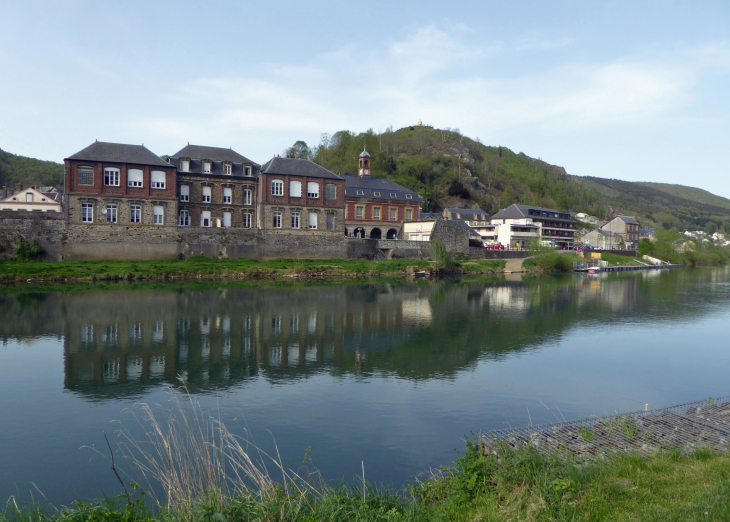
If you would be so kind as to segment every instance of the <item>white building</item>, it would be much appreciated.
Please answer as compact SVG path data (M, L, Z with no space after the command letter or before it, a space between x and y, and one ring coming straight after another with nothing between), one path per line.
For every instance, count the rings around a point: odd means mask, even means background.
M50 212L61 212L61 202L55 200L56 193L50 194L45 194L33 188L28 188L0 200L0 210L23 211Z

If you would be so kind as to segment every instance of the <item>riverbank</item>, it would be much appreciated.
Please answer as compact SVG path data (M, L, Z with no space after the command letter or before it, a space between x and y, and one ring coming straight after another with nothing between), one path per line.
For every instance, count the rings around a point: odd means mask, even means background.
M1 522L174 521L315 521L385 520L416 521L444 520L457 521L489 520L498 521L518 520L551 521L586 520L697 520L730 521L730 457L702 450L690 454L664 453L646 457L628 454L586 463L575 461L562 455L542 455L533 450L503 453L500 458L483 455L475 445L468 443L465 451L451 467L444 468L403 491L363 484L361 480L349 485L329 486L310 480L273 485L265 490L251 491L231 498L195 499L174 509L154 509L142 499L136 490L129 490L131 502L123 495L97 502L77 502L73 507L47 511L37 506L23 508L10 501L0 516Z
M26 282L37 283L66 283L108 281L187 280L199 279L300 280L335 279L360 279L370 277L413 277L437 275L447 273L492 275L504 271L505 260L466 260L461 262L450 271L445 271L435 262L411 259L401 259L370 261L366 260L343 260L279 259L262 262L250 259L221 259L201 257L194 257L185 260L165 259L130 261L71 261L51 262L10 260L0 261L0 285Z

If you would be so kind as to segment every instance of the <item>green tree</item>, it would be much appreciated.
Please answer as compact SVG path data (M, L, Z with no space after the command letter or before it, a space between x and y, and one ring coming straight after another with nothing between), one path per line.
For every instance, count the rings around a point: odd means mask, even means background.
M301 159L309 159L313 154L306 142L300 140L295 142L293 146L288 148L284 151L284 155L286 158Z

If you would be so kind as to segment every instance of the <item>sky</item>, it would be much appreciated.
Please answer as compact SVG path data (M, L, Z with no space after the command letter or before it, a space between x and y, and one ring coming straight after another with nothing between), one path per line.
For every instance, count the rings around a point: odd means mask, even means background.
M464 135L565 167L569 174L697 186L730 199L730 2L724 1L450 1L297 2L270 0L266 2L78 1L0 0L0 150L58 162L96 141L143 144L158 155L173 154L188 143L231 148L261 164L299 140L316 146L324 132L397 129L421 121L439 128L458 128Z

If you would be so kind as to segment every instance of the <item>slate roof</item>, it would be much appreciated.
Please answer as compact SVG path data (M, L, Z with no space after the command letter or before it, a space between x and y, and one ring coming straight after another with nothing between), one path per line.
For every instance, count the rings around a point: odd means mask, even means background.
M460 218L451 218L454 219L462 219L475 221L476 220L486 220L490 219L489 214L485 211L481 209L472 209L450 208L444 209L448 211L453 215L460 213L462 217ZM482 215L484 216L484 218L478 217Z
M546 219L556 220L573 223L575 221L567 217L562 217L569 214L554 209L518 204L514 204L505 209L501 209L498 213L494 215L491 219L520 219L528 217L541 220ZM533 210L552 214L557 213L561 217L529 215L529 210Z
M639 224L633 217L627 216L618 216L615 218L620 219L626 223L626 224L630 224L639 225Z
M369 158L370 156L368 152L364 149L362 153L358 156L361 158L367 157Z
M458 226L468 229L470 237L481 238L481 235L477 232L471 227L463 221L457 220L450 221Z
M148 149L142 145L133 145L102 142L96 141L89 146L66 159L70 160L91 161L110 162L169 167L170 165Z
M256 164L253 161L236 152L229 148L224 148L207 146L193 145L189 144L176 153L170 156L172 158L187 158L201 160L205 159L220 162L228 161L234 163L243 163Z
M407 201L421 202L421 199L416 192L406 188L393 181L386 178L375 178L368 176L350 176L344 175L340 177L345 180L345 196L352 198L368 198L376 200Z
M343 178L309 160L274 157L261 167L261 173L312 177L340 180Z

